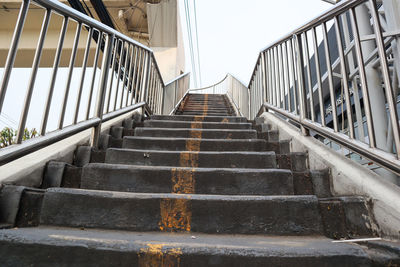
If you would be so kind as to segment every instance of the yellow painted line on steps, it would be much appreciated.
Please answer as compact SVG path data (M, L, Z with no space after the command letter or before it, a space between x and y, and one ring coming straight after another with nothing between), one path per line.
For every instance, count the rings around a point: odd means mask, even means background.
M182 255L182 252L180 248L174 248L164 249L162 248L168 244L147 244L145 248L141 248L138 256L138 263L139 267L152 267L156 266L165 267L180 266L180 255Z
M172 168L171 173L172 193L179 194L191 194L195 193L195 171L198 166L198 153L200 149L202 135L201 131L195 129L202 129L202 122L204 121L204 117L207 113L208 107L205 103L202 116L195 116L194 120L191 124L191 129L189 137L190 139L186 141L185 147L185 151L180 152L179 167L189 167L185 169ZM187 198L177 199L162 199L160 203L160 212L161 218L159 224L159 229L162 231L191 231L191 217L192 215L190 198L188 195ZM209 98L207 94L205 98Z

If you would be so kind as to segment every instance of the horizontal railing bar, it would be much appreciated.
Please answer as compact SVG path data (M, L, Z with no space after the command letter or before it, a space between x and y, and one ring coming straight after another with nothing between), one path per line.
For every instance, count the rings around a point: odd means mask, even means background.
M382 32L382 36L385 38L388 37L392 37L399 36L400 34L400 30L396 30L398 31L387 31L383 33ZM369 34L371 35L367 35L360 37L360 41L364 41L375 40L376 37L375 34Z
M290 113L280 108L275 107L267 103L264 103L265 108L269 109L282 115L315 132L339 144L344 146L350 150L366 158L367 158L381 166L387 168L395 173L400 174L400 164L395 155L384 151L377 148L370 148L369 145L355 139L351 139L346 135L342 133L338 132L334 132L334 130L330 128L322 126L321 124L312 121L308 119L301 120L299 116Z
M189 91L199 91L208 89L216 86L222 83L223 82L227 79L228 75L226 75L222 80L212 85L205 87L201 88L189 89Z

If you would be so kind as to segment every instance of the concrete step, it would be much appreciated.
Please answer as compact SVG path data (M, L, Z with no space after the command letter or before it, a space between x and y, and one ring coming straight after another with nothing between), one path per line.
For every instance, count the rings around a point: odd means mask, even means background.
M229 112L232 111L226 108L215 108L215 109L207 107L200 107L196 108L196 107L191 108L189 107L190 108L185 108L180 111L185 112L201 112L199 111L205 112L203 111L210 112Z
M194 108L198 107L201 108L206 107L210 109L218 109L225 110L230 108L229 106L218 104L199 103L186 103L185 107L184 108L185 110L189 108Z
M133 149L163 150L174 151L186 151L190 149L190 145L198 141L198 144L199 151L275 151L276 147L272 146L264 140L256 139L234 139L230 140L220 139L201 139L201 140L193 138L178 138L156 137L130 136L127 136L123 138L122 148Z
M197 111L199 112L191 111L183 111L185 112L176 113L179 115L190 115L207 116L232 116L233 114L234 113L222 112L207 112Z
M292 173L288 170L268 169L261 169L197 168L188 168L135 166L112 164L102 164L95 163L84 166L81 178L81 188L87 189L129 192L155 193L188 192L199 194L238 195L293 195L294 190Z
M371 250L356 243L332 243L330 239L319 236L304 237L288 236L221 235L199 233L194 236L189 233L167 233L115 231L107 232L102 230L88 229L83 230L68 228L39 227L41 228L32 228L0 230L0 254L3 266L54 266L55 261L60 266L231 266L235 267L244 266L324 266L328 267L341 266L345 267L362 266L377 266L374 257L369 256ZM390 262L396 263L396 257L388 255L382 266L390 266Z
M247 122L247 120L245 117L227 116L199 116L179 115L170 116L168 115L151 115L150 118L152 120L161 120L182 121L194 121L215 122Z
M257 139L257 133L255 130L251 130L213 129L194 129L196 130L185 128L150 128L140 127L135 129L135 136L161 137L192 138L218 139Z
M206 111L223 112L230 112L233 110L225 107L221 108L220 107L200 106L188 106L190 107L185 107L185 108L180 111L182 111L186 112L191 111Z
M144 127L168 128L190 128L213 129L252 129L252 124L250 123L231 123L209 122L191 122L181 121L159 120L146 120L144 123Z
M211 114L221 116L227 116L231 114L231 112L227 111L215 111L209 110L205 111L201 110L184 110L186 111L181 111L181 114L186 115L209 115Z
M118 230L143 231L161 231L196 232L225 234L257 234L280 235L315 235L322 234L323 230L318 208L318 199L314 196L233 196L185 194L126 193L120 192L57 188L50 188L45 192L39 225L111 229Z
M173 151L141 150L128 149L108 148L106 154L105 163L134 165L157 166L195 167L222 168L255 168L259 169L270 168L276 168L276 157L274 152L207 152L185 151L181 152Z

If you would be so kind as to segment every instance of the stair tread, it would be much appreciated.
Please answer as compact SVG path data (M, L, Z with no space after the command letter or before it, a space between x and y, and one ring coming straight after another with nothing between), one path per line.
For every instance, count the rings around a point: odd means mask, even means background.
M245 255L248 253L267 256L276 255L287 257L300 256L305 257L318 255L319 256L340 256L367 257L364 251L358 244L346 243L331 243L332 240L323 236L283 236L214 234L198 233L194 236L190 233L137 232L113 230L86 229L83 231L78 229L63 227L47 227L42 226L35 228L27 228L0 230L0 240L16 243L44 244L48 245L65 246L81 246L90 247L98 249L110 249L122 251L140 251L140 249L145 248L150 244L162 244L167 248L177 248L181 249L183 253L189 253L204 252L209 249L208 253L232 255L230 254ZM212 250L217 247L220 249Z
M256 133L256 130L250 129L209 129L195 128L191 129L185 128L168 128L150 127L138 127L135 129L149 129L155 131L169 131L167 130L176 131L195 131L214 132L237 132Z

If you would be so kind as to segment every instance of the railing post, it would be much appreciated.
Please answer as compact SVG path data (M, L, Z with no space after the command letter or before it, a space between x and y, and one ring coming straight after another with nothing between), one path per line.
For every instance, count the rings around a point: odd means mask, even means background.
M151 52L148 52L147 57L145 63L145 71L143 79L142 87L141 102L146 101L148 92L148 85L151 68Z
M304 82L304 78L305 76L304 71L303 52L301 39L301 35L294 35L293 37L295 41L296 46L295 48L296 58L298 73L298 83L299 95L300 119L301 123L306 117L307 111L306 94L306 90ZM300 125L303 136L304 135L309 135L309 131L302 124Z
M111 59L113 46L114 34L107 34L105 47L104 50L104 54L102 62L102 69L99 86L98 93L95 110L95 117L100 118L102 121L103 115L104 103L105 99L105 95L107 85L107 81L109 73ZM100 136L101 130L101 120L100 122L92 131L91 142L91 146L97 148ZM100 42L102 38L99 38L99 42Z

